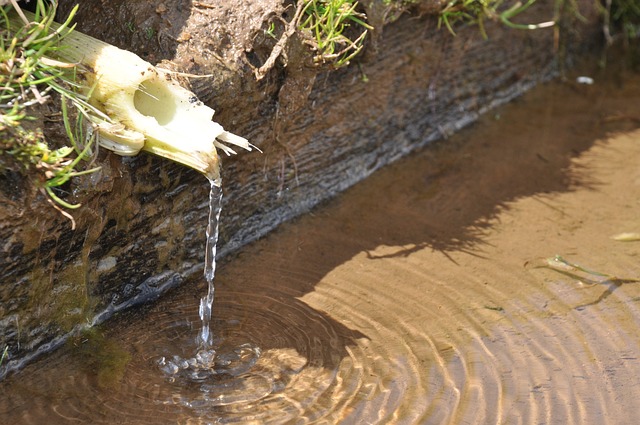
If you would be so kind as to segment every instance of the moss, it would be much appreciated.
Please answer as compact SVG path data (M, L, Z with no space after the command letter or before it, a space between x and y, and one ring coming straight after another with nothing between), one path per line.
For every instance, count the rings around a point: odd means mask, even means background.
M55 276L56 284L46 295L47 303L51 309L52 320L66 332L72 331L74 327L90 320L94 313L94 308L95 300L91 300L88 292L87 283L87 266L83 261L79 260L73 264L67 267Z
M82 333L82 334L71 339L69 343L73 351L73 355L78 359L87 371L95 378L98 385L103 388L114 388L121 382L124 376L127 366L131 360L131 354L114 340L109 338L100 330L96 328L90 328Z

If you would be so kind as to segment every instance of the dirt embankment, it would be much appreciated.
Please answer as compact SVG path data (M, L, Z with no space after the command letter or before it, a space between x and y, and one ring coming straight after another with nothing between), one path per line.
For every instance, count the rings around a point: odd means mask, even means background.
M480 114L511 99L558 72L559 45L563 53L598 40L598 19L591 0L577 1L587 21L573 26L558 39L555 30L519 31L486 22L487 40L481 36L476 26L460 27L455 37L437 26L437 19L430 12L436 2L424 2L422 7L395 17L382 1L370 0L362 3L373 27L364 52L340 71L314 66L311 52L301 36L293 33L273 68L259 81L255 70L266 63L295 10L278 0L249 0L236 4L207 1L176 0L160 2L84 0L78 12L78 29L176 71L209 76L190 80L198 97L217 111L215 119L231 132L244 136L262 150L223 159L224 202L221 229L221 253L230 252L359 181L382 166L474 121ZM98 158L103 170L76 181L68 188L71 198L84 206L73 213L78 227L71 232L69 222L28 189L15 183L15 176L4 175L0 206L0 342L10 350L0 375L60 343L68 333L86 324L98 322L126 307L153 299L200 269L204 256L204 234L208 211L208 183L201 175L184 167L144 154L127 160L103 151ZM525 18L534 23L553 18L554 1L539 0ZM73 2L62 1L60 14L68 13Z

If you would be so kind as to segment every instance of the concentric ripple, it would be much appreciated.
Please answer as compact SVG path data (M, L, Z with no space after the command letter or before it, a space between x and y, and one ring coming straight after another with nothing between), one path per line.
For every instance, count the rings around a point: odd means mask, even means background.
M187 422L193 419L212 421L223 417L225 422L244 422L250 420L259 423L294 420L307 408L316 408L335 386L335 369L344 352L342 348L352 333L297 300L283 300L275 290L269 293L229 292L222 288L219 292L212 328L215 336L212 351L199 352L197 340L199 319L190 294L185 293L146 313L144 318L137 317L139 326L129 326L124 318L103 336L87 336L99 341L79 340L74 343L87 345L87 349L80 348L82 354L74 354L75 349L68 348L45 364L41 361L28 375L38 376L36 406L33 392L15 391L6 392L3 416L18 406L26 406L19 423L40 423L45 418L51 423L73 419L89 423L164 423ZM198 356L205 357L196 365L195 360ZM210 368L203 367L209 361Z
M198 353L198 299L206 290L204 282L189 282L152 307L123 315L106 329L74 340L69 346L8 379L0 388L0 417L3 423L181 424L240 423L256 424L307 423L336 424L635 424L640 372L640 242L618 242L611 235L640 231L640 133L623 117L634 112L640 97L640 79L636 76L630 83L581 92L560 84L536 91L500 114L510 131L490 119L446 143L454 149L435 148L381 172L333 202L251 246L219 268L211 329L214 337L210 348ZM553 266L556 254L567 260L564 268ZM600 120L612 109L621 119ZM532 110L542 121L532 123Z

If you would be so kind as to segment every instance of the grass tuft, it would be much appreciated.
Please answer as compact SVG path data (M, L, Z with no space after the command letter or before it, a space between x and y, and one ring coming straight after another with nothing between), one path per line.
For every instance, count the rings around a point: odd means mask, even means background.
M551 27L555 25L555 21L551 21L535 24L519 24L513 22L513 18L520 15L524 12L536 2L536 0L528 0L523 4L520 0L505 6L505 0L450 0L442 10L439 16L439 26L445 26L451 33L455 35L453 28L455 24L463 23L477 24L483 37L487 38L484 23L486 19L500 22L506 26L514 29L529 30Z
M66 21L57 29L52 28L57 2L48 3L43 0L36 0L34 22L27 21L19 7L10 5L0 8L0 156L9 155L26 170L36 173L36 182L57 208L78 208L79 204L70 204L59 197L55 189L66 183L73 177L98 170L97 168L80 170L80 161L90 159L94 138L85 136L84 121L97 113L76 90L75 75L75 64L58 61L50 58L51 54L64 48L62 41L73 28L71 21L77 7ZM52 147L46 141L41 128L35 127L37 109L51 101L54 94L61 99L62 118L70 146ZM20 25L16 25L16 19L11 17L12 13L18 13ZM0 165L6 167L4 160Z
M628 40L640 38L640 2L637 0L609 0L604 3L609 9L611 23L619 27L626 41Z
M362 50L368 31L374 29L366 21L366 16L357 10L358 2L343 0L304 0L303 14L298 27L304 33L308 35L307 41L317 53L314 57L314 63L319 64L331 63L336 68L344 66Z

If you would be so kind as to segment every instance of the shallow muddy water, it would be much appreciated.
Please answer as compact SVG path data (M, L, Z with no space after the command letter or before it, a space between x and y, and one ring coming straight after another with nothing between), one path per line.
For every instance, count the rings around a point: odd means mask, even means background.
M199 331L198 300L207 291L204 279L186 284L156 304L123 315L105 327L78 339L0 384L0 418L2 423L185 424L211 423L478 424L627 424L636 423L640 386L640 241L618 241L611 237L624 232L640 232L640 74L626 71L621 75L608 69L609 79L593 71L594 85L578 85L573 78L544 85L447 140L386 168L339 197L225 260L218 268L212 326L216 373L201 379L163 373L162 359L193 356Z

